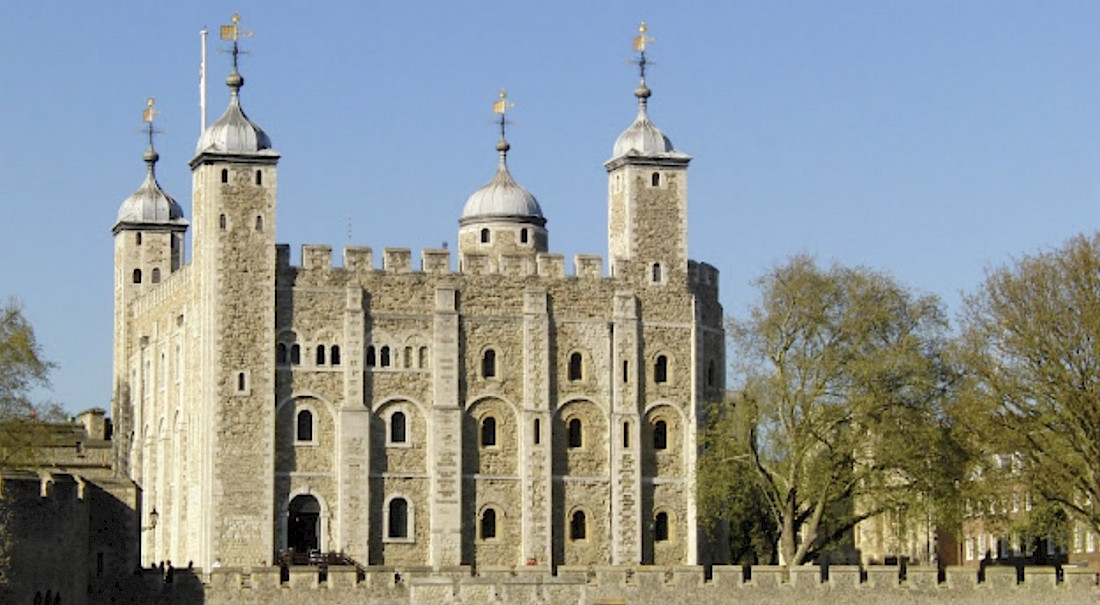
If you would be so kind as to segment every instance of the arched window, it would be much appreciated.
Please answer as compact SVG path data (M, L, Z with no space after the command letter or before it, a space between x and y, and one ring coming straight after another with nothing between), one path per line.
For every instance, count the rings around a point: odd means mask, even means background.
M568 367L568 379L572 381L581 380L583 377L583 355L579 352L574 352L570 355Z
M138 231L135 235L135 241L136 245L142 245L142 233Z
M225 214L220 214L219 219L219 229L223 231L227 229L227 219Z
M657 383L666 383L668 378L668 358L664 355L657 355L654 366L654 381Z
M573 418L568 423L568 444L570 448L578 448L582 446L583 440L583 434L582 423L579 418Z
M660 263L653 263L652 268L652 282L656 283L660 283L662 280L662 268Z
M239 372L237 376L237 393L243 393L247 391L247 375L243 372Z
M660 173L654 171L651 175L651 186L655 187L660 185Z
M405 368L412 368L412 357L413 351L412 347L405 347L404 352L404 356L403 360Z
M427 347L420 347L418 353L418 368L428 368L428 351Z
M480 536L482 540L492 539L496 537L497 526L496 519L496 511L492 508L487 508L482 514L480 525Z
M482 446L496 446L496 422L494 417L490 416L487 416L482 419L480 431L480 441Z
M262 185L262 171L258 169L255 174L255 181L256 185Z
M623 448L630 448L630 427L629 422L623 422Z
M536 445L540 444L541 438L541 423L539 418L535 418L533 424L533 441Z
M653 445L654 449L659 450L667 449L667 423L663 420L658 420L654 423L653 430Z
M629 381L629 361L624 360L622 366L622 381L625 383Z
M159 268L153 268L151 276L151 283L160 283L161 274Z
M388 508L389 517L388 522L388 532L387 534L389 538L406 538L409 536L408 519L408 502L403 498L395 498L390 501Z
M528 233L528 229L524 228L520 230L520 242L525 244L528 243L529 234Z
M654 540L659 542L662 541L667 541L669 538L669 520L668 513L664 512L660 512L655 516L654 523Z
M391 363L390 354L390 349L387 345L380 348L380 358L379 362L381 367L389 367Z
M335 366L340 365L341 361L340 352L340 347L337 345L332 345L330 348L330 359L331 365Z
M287 347L285 343L277 343L276 360L277 364L283 364L287 363L288 359L288 352Z
M290 363L297 366L300 362L300 345L296 343L291 345L290 354Z
M228 170L226 169L222 169L221 172L221 183L228 183Z
M480 243L490 243L490 232L488 228L483 228L480 232Z
M132 276L133 283L138 284L142 283L142 273L140 269L135 269L133 272L133 278Z
M366 353L366 363L367 367L374 367L376 364L376 355L374 346L368 346Z
M406 417L404 412L396 411L391 414L390 419L390 443L406 443L407 439L406 426Z
M586 537L586 517L584 511L578 510L573 513L570 522L570 540L584 540Z
M261 215L257 215L255 221L255 231L260 232L264 231L263 218Z
M483 354L482 363L482 376L485 378L491 378L496 376L496 354L494 349L486 349Z
M326 361L326 350L324 345L318 345L316 351L316 365L324 365Z
M307 410L300 410L297 416L296 437L297 442L313 442L313 415L311 411Z

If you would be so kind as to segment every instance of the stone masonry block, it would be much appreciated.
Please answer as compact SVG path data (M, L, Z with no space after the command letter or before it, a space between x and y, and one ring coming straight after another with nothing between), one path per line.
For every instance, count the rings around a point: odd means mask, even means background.
M330 245L306 244L302 246L302 261L304 269L310 269L314 270L331 268L332 264L332 249Z
M411 271L411 250L408 248L385 248L383 252L383 270L396 273L406 273Z
M343 255L343 264L345 268L356 272L369 271L373 268L373 257L371 247L349 246L344 248Z

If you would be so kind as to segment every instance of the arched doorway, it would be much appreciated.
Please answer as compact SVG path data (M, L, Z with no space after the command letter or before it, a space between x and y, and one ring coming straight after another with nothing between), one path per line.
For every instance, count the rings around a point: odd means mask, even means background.
M287 543L288 547L299 553L308 553L319 548L320 538L320 506L316 498L310 495L298 495L290 503L288 511L287 530Z

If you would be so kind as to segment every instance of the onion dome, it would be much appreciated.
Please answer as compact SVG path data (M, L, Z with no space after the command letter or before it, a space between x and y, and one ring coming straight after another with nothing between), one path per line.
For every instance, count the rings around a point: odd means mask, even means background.
M145 224L187 225L181 206L159 186L155 173L155 165L159 157L151 145L142 157L147 165L146 178L139 188L122 203L119 209L116 230L124 223Z
M252 154L272 149L271 140L263 130L246 116L240 105L239 92L244 83L244 79L234 67L233 73L225 80L230 90L230 100L229 105L221 117L203 132L196 147L196 154L208 153L227 154Z
M466 223L480 219L516 219L541 225L546 222L536 198L528 191L517 183L510 174L506 162L506 156L510 146L503 137L496 145L500 157L497 172L489 182L470 196L464 208L460 224Z
M647 114L647 99L652 93L643 80L635 91L635 95L639 101L639 108L637 116L634 121L616 140L613 150L613 158L631 155L653 157L653 156L684 155L675 151L671 141L658 127L651 122Z

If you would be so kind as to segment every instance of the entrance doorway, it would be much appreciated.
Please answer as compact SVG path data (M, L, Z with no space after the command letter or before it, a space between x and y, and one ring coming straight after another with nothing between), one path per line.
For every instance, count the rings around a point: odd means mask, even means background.
M316 498L310 495L298 495L290 502L287 524L287 545L296 553L307 553L319 549L319 532L320 506Z

